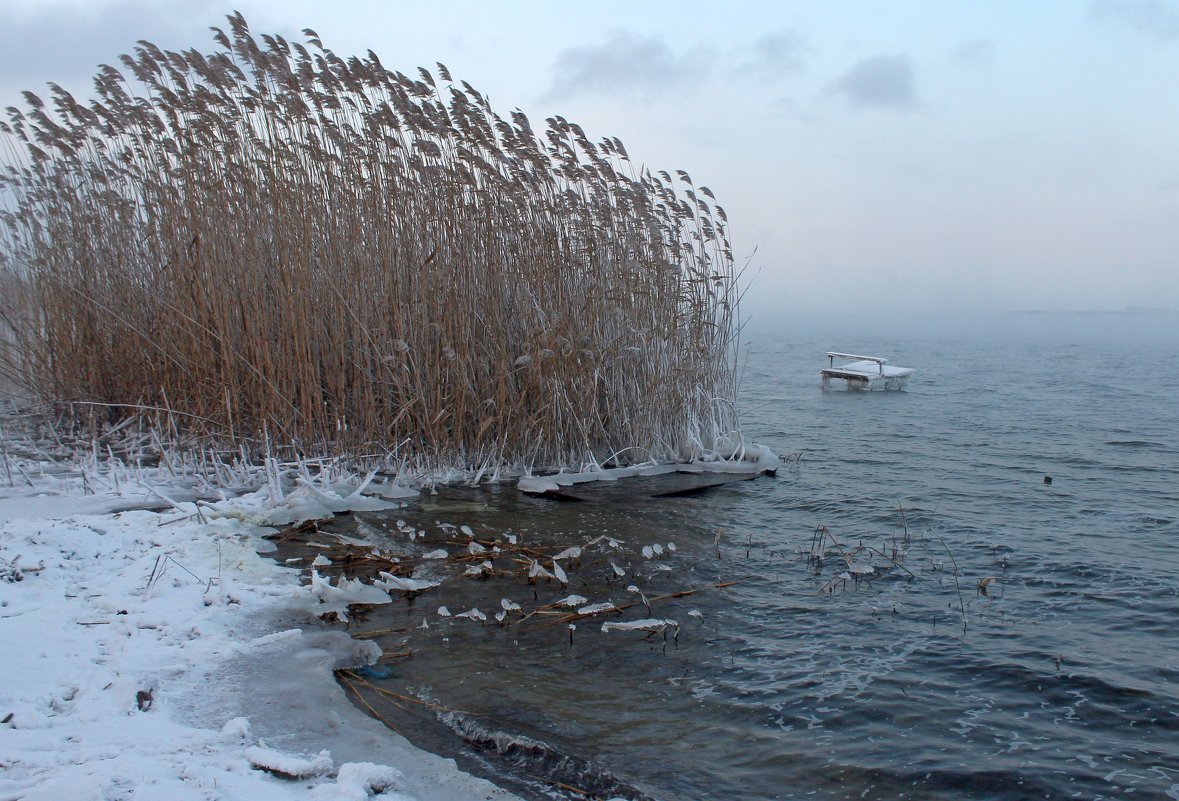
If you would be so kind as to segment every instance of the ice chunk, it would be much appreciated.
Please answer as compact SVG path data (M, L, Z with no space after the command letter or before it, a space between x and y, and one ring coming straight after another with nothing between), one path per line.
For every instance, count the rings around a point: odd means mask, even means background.
M419 592L437 586L440 582L399 577L383 571L379 574L383 581L373 581L373 586L389 591Z
M603 632L616 631L627 631L638 630L650 632L660 632L670 628L678 629L678 623L671 619L658 619L651 618L626 622L604 622L601 627Z
M271 749L258 746L253 746L245 750L245 757L253 767L285 778L300 779L330 774L334 767L329 751L324 750L312 758L299 757L287 754Z
M607 611L616 610L617 608L612 602L608 601L582 607L577 610L578 614L585 615L591 615L601 613Z
M404 795L387 793L385 791L399 789L402 779L402 773L395 768L363 762L341 764L334 783L326 783L313 788L310 794L311 801L346 801L346 799L366 799L375 796L382 798L405 799Z
M477 565L468 566L464 571L463 575L469 578L480 578L491 575L493 571L493 564L489 561L484 561Z
M313 568L312 573L311 593L322 602L329 603L358 604L382 604L391 602L387 592L376 586L364 584L360 579L351 580L342 575L338 577L336 586L332 586L330 580L322 577Z
M542 566L536 560L531 560L528 575L528 579L544 578L549 579L554 578L553 574Z
M238 716L226 722L221 729L221 733L226 736L244 741L249 740L252 735L251 725L247 717Z

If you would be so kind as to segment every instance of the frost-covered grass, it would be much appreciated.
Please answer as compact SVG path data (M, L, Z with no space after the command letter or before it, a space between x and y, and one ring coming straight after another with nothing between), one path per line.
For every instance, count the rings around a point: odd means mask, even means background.
M693 458L736 430L734 366L738 287L723 209L685 173L652 172L633 163L616 137L593 142L578 125L553 116L539 134L521 111L499 116L483 95L441 66L410 76L388 69L375 56L339 57L307 30L305 44L251 32L236 14L212 52L164 52L146 41L95 78L95 101L83 103L51 84L48 102L30 93L0 128L0 271L6 284L0 316L0 372L16 376L43 400L66 404L73 413L116 423L131 413L159 413L155 426L259 457L286 446L306 454L365 456L422 470L495 471L505 466L541 469Z
M127 798L179 801L227 798L273 801L348 801L369 798L403 801L509 800L515 797L455 770L454 763L414 749L347 702L331 670L362 665L376 657L376 647L324 628L318 616L341 601L356 600L340 582L330 589L301 585L299 574L258 555L262 534L286 523L352 507L370 508L381 503L324 477L299 483L290 471L281 473L281 494L260 468L240 468L239 479L258 488L229 497L209 498L192 471L186 476L178 463L131 467L108 459L63 459L55 436L19 438L10 423L0 439L0 642L5 643L0 698L0 798L45 801Z

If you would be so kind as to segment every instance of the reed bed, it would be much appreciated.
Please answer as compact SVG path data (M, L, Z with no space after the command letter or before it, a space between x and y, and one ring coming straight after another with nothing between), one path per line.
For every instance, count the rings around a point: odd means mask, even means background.
M499 116L484 96L442 66L410 76L386 68L375 55L338 57L307 29L305 43L251 33L242 15L232 15L225 31L214 28L214 52L167 52L146 41L96 76L94 100L83 103L52 83L48 102L25 92L26 109L9 108L0 128L0 268L5 284L0 368L45 401L101 410L113 421L146 410L166 410L183 433L259 453L267 443L310 453L369 456L429 469L552 468L690 458L731 439L737 425L734 407L739 288L722 207L685 173L652 172L633 163L618 138L591 142L581 127L557 115L537 134L523 112Z

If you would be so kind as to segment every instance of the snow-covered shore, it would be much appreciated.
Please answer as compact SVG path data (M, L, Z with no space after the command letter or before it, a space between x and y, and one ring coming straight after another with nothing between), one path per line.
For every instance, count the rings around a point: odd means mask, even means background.
M355 708L332 677L332 668L363 664L375 656L343 633L326 629L315 616L325 608L293 571L257 554L267 527L378 500L307 487L280 497L269 487L212 502L191 503L192 483L166 467L121 470L100 463L64 465L4 453L0 475L0 801L47 801L99 799L248 799L252 801L337 800L370 798L425 801L510 800L516 796L458 770L453 761L423 752Z

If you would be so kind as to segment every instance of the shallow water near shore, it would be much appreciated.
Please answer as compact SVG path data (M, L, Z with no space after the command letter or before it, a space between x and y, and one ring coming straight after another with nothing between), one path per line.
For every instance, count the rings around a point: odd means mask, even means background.
M466 524L478 542L519 542L547 555L600 538L577 559L562 560L569 580L523 581L514 553L496 564L515 571L476 580L455 576L456 566L426 562L414 574L445 579L442 587L373 611L354 631L388 631L379 641L386 650L413 650L370 684L437 704L381 707L394 727L431 749L463 755L466 766L500 777L510 774L541 796L563 784L599 794L668 799L1179 798L1179 655L1173 632L1179 609L1179 350L1028 337L1014 342L922 340L794 341L751 349L743 388L746 433L783 454L802 454L772 477L731 484L697 497L568 503L525 497L510 486L441 489L390 515L359 515L332 526L410 556L440 547L459 553ZM919 371L905 393L822 393L817 384L824 349L878 353ZM575 592L590 602L634 603L620 612L578 620L573 630L554 610L523 616ZM602 630L602 623L647 618L676 621L660 632ZM521 605L497 626L501 598ZM476 606L488 617L484 622L455 616Z

